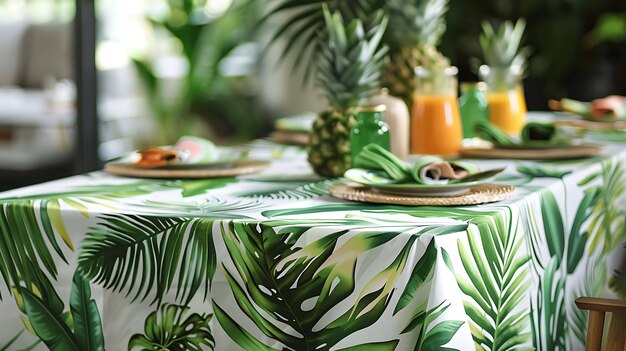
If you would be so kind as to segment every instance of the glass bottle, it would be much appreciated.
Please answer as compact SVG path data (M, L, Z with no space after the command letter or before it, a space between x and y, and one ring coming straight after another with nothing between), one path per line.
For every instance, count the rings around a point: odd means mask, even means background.
M501 68L499 67L495 68L484 65L479 68L479 73L481 78L487 85L487 98L489 106L489 118L492 123L507 133L513 136L518 136L525 124L527 110L522 83L522 75L523 71L520 66L514 66Z
M474 129L477 122L484 120L489 120L488 102L485 94L486 86L484 82L474 83L476 82L471 82L467 83L461 83L461 96L459 99L459 107L462 121L463 135L464 138L471 138L475 137Z
M390 150L390 140L389 127L383 120L383 116L386 110L386 105L377 105L379 106L361 107L354 109L356 120L355 126L351 129L350 136L352 161L360 153L363 147L371 143L377 144L387 150Z
M413 105L411 117L411 150L413 154L427 154L449 156L457 154L460 149L462 138L462 128L457 98L457 77L458 69L454 67L439 68L434 70L429 70L423 67L417 67L415 71L417 87L413 99Z

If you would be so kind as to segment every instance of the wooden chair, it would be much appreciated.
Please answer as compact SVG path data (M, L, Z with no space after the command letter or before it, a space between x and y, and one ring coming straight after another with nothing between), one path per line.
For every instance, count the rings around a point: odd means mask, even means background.
M580 297L574 301L580 310L589 310L589 319L585 349L588 351L599 351L601 348L604 328L605 314L608 312L613 314L610 322L607 339L605 341L605 351L626 351L626 301L621 300L598 298Z

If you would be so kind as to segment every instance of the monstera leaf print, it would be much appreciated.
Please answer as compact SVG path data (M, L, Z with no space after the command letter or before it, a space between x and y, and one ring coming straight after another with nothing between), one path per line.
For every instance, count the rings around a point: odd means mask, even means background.
M164 304L158 310L151 313L147 318L145 322L145 335L135 334L130 340L128 349L133 351L154 350L166 351L170 350L175 351L181 350L192 351L200 351L208 349L213 350L215 346L215 342L209 325L212 315L202 315L195 313L190 313L189 307L169 304Z
M18 288L23 310L27 318L28 326L46 345L52 351L69 351L74 350L79 351L104 350L104 340L100 316L95 302L91 297L91 291L89 284L80 271L76 271L74 275L70 299L70 308L72 318L68 318L70 313L63 311L64 305L58 298L47 300L25 288Z
M464 224L458 225L426 227L411 235L398 236L396 232L387 232L373 229L359 230L357 234L347 229L326 234L307 244L300 246L305 236L322 223L291 225L279 222L267 222L259 225L252 223L230 223L222 225L221 233L234 267L223 264L221 268L232 290L240 312L245 314L267 338L287 349L300 350L330 350L347 336L374 324L388 308L402 308L404 303L399 307L388 306L391 296L396 292L396 284L402 273L409 269L418 274L401 293L403 297L399 301L406 301L419 286L429 276L431 268L423 261L418 261L414 267L407 267L415 242L423 235L429 233L443 234L463 231L468 227ZM355 289L355 271L360 256L384 244L391 245L391 240L398 244L400 239L405 241L391 262L386 264L361 288ZM215 315L220 325L233 340L245 349L274 350L274 346L269 346L254 336L252 332L232 319L218 301L213 301ZM398 340L386 340L381 342L356 346L349 350L393 350ZM335 320L323 320L324 316L339 305L345 307ZM349 298L354 292L356 297Z
M133 300L140 298L144 301L152 292L153 302L159 302L174 284L178 287L176 294L177 299L186 303L202 288L206 297L209 291L209 283L213 276L216 268L216 254L212 236L214 219L125 215L106 215L101 217L101 224L88 233L81 244L78 262L80 267L90 279L102 284L108 289L121 292L126 290L126 297L134 292Z

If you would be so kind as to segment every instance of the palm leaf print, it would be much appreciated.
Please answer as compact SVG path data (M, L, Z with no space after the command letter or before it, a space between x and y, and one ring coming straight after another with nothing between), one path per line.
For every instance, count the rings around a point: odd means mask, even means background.
M468 298L464 301L465 311L470 318L470 327L477 349L502 350L515 350L531 339L528 331L529 317L528 311L515 309L520 304L529 285L527 274L527 263L529 259L520 249L524 243L523 236L519 235L517 222L503 212L497 212L497 216L479 217L472 221L477 226L468 228L468 246L459 239L458 249L465 274L460 274L458 268L452 267L449 258L445 260L455 274L461 290Z
M79 266L91 280L102 284L108 289L121 292L126 289L126 297L134 292L133 300L140 298L144 301L152 292L154 296L152 302L159 302L174 284L179 288L176 293L177 299L187 302L202 288L206 299L209 289L209 283L213 276L216 268L216 257L212 234L214 220L208 219L127 215L105 215L99 218L103 221L90 231L82 242L78 260Z

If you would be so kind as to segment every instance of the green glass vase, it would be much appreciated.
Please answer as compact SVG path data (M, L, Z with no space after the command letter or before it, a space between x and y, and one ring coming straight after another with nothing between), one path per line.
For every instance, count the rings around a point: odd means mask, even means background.
M373 143L377 144L387 150L390 150L390 138L389 127L383 120L383 116L386 110L385 105L370 107L361 107L354 110L356 119L356 124L351 130L350 136L352 161L354 160L364 147L369 144Z

